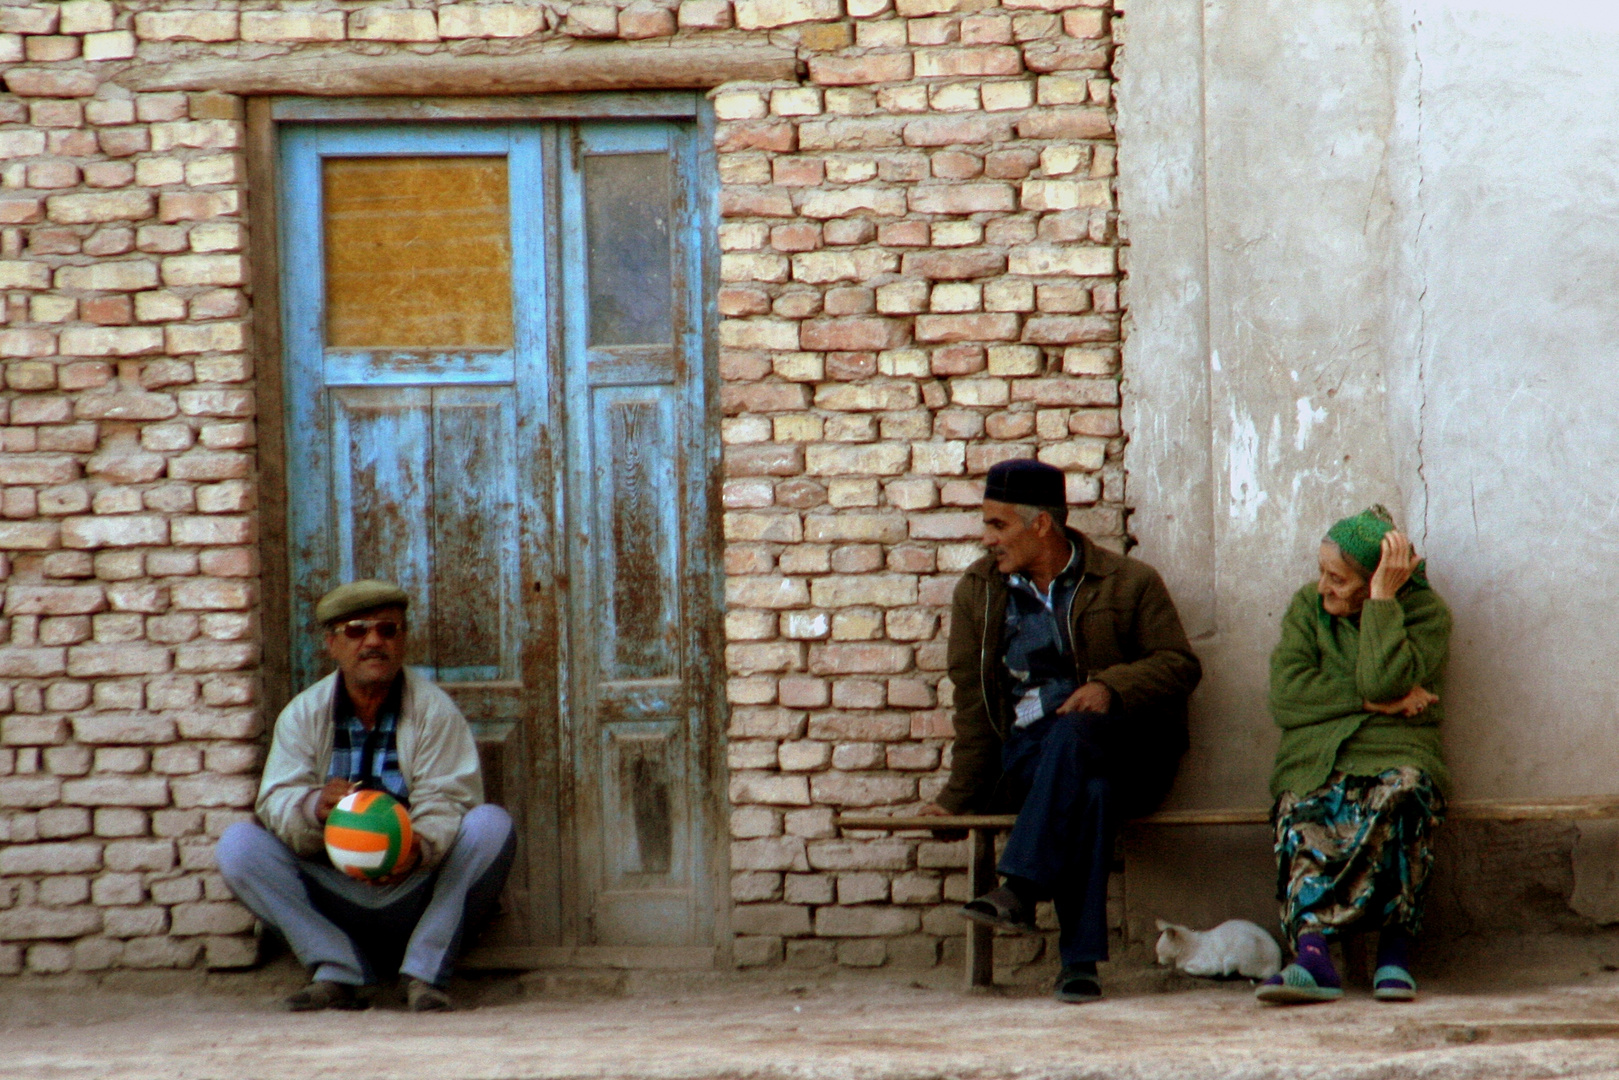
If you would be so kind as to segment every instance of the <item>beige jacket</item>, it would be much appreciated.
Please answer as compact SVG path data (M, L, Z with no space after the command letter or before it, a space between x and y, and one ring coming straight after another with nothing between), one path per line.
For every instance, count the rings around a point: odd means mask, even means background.
M435 684L408 669L397 730L397 745L401 771L408 786L412 827L420 842L423 867L436 865L456 839L463 815L484 800L477 748L467 721L449 696ZM334 672L294 698L278 717L255 808L261 823L301 856L314 857L324 852L323 827L313 818L311 795L325 785L334 739L334 702L338 676Z

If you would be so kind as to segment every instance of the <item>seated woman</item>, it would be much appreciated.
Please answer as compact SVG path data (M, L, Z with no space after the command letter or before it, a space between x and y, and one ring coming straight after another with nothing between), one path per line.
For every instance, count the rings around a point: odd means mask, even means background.
M1271 782L1283 929L1296 948L1296 960L1257 989L1259 1001L1282 1004L1328 1001L1342 996L1341 983L1328 954L1328 939L1352 929L1380 930L1373 997L1390 1001L1410 1000L1416 993L1407 955L1421 920L1423 894L1433 863L1433 833L1443 817L1448 776L1441 757L1439 697L1451 626L1450 611L1424 578L1423 565L1382 506L1375 506L1334 525L1319 548L1320 579L1293 595L1271 663L1270 708L1282 735Z

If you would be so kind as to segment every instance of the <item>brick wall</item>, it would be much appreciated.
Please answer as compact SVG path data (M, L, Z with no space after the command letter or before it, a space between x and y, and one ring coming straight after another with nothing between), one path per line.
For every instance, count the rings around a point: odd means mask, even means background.
M184 57L262 57L294 52L465 53L563 47L572 39L688 39L795 47L807 67L804 82L716 89L722 220L721 334L734 920L739 963L931 964L960 944L960 847L908 838L834 838L838 809L915 805L942 785L951 699L941 671L954 576L978 555L976 513L983 471L1004 457L1034 455L1068 470L1075 524L1116 547L1124 530L1118 387L1119 289L1110 75L1121 22L1110 0L693 0L677 4L210 3L0 3L0 280L5 381L0 420L0 972L241 964L252 957L249 921L212 870L211 844L224 827L250 813L267 717L260 714L254 374L247 322L242 101L216 93L132 94L111 80L134 65ZM1040 955L1037 937L1002 955L1018 964Z

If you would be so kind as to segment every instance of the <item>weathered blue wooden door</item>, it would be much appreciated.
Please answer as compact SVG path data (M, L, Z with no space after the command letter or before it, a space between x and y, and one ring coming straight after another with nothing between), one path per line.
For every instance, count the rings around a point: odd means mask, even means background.
M703 330L702 186L693 125L660 120L469 125L316 124L284 126L280 167L294 684L304 687L323 670L316 637L306 632L315 600L338 581L371 576L396 580L413 595L410 661L454 695L479 732L491 789L519 817L522 851L499 944L543 958L558 946L713 946L716 867L715 731L713 461Z

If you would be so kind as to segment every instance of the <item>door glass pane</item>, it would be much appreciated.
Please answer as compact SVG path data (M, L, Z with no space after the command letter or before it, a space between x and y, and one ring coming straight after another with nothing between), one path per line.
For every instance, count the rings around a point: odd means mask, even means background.
M335 348L510 348L513 344L510 223L506 158L492 157L412 157L326 158L323 163L327 346Z
M600 346L662 344L673 341L670 219L672 190L670 158L665 152L586 156L583 171L585 192L591 344Z

